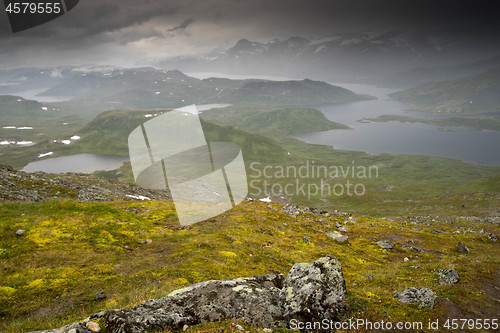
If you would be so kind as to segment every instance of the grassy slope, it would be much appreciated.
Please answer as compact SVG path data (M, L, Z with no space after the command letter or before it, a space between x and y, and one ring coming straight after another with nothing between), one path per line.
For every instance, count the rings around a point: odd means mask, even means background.
M258 108L232 107L202 113L202 119L211 120L202 122L208 141L227 141L236 143L242 148L250 180L258 179L255 184L262 185L265 180L249 167L252 162L260 162L253 167L261 170L267 166L290 166L298 168L309 161L323 166L378 166L379 176L366 179L358 179L349 176L327 182L332 186L338 183L344 185L349 181L354 184L361 183L366 187L366 194L361 197L341 195L292 195L291 200L296 203L354 210L378 216L403 215L413 211L423 213L432 212L435 206L419 205L420 200L433 200L472 191L491 191L488 180L500 174L499 167L476 166L444 158L403 155L368 155L364 153L334 150L326 146L307 144L287 136L303 132L305 127L308 131L342 127L342 125L330 122L319 112L313 109L286 109L278 110ZM55 151L54 156L70 155L80 153L104 153L120 155L128 155L127 140L129 132L145 120L144 115L152 112L142 111L109 111L100 115L85 127L75 133L82 138L69 146L49 142L33 147L24 147L29 153L22 161L35 160L40 152ZM129 163L117 171L101 172L97 175L126 181L133 181ZM295 182L292 176L269 180L270 183L284 185ZM483 214L487 215L489 210L494 211L495 203L486 199ZM320 184L321 178L308 178L300 181L309 184ZM250 194L256 196L266 196L270 194L250 188ZM390 206L382 204L386 202L391 202ZM225 125L216 124L212 121L220 122Z
M236 208L212 219L184 228L178 227L172 202L145 202L81 203L70 201L52 201L40 203L0 203L0 248L7 253L0 256L0 330L7 333L61 326L83 318L95 311L131 306L147 299L161 297L174 289L205 280L249 276L277 271L286 274L294 262L308 262L329 253L336 256L342 263L348 291L348 302L351 306L349 317L372 320L417 321L439 318L449 309L439 304L432 310L419 308L415 305L402 305L392 297L394 292L411 286L430 287L440 296L448 298L470 316L477 316L476 310L488 314L495 313L494 300L480 290L494 279L500 260L498 244L492 243L483 234L471 233L450 234L462 226L478 231L483 228L488 232L500 233L499 225L458 221L451 224L435 222L413 225L402 220L396 221L357 216L358 222L349 224L349 243L339 245L314 229L333 230L336 222L342 223L345 217L331 216L326 223L318 222L319 217L308 214L295 218L267 208L268 204L244 202ZM434 270L456 267L461 279L460 283L452 286L439 285ZM231 331L227 322L196 327L190 330L210 332ZM384 252L373 243L382 239L391 239L397 244L394 250ZM455 246L460 239L473 251L470 255L459 255ZM105 301L97 302L92 299L101 290L109 296ZM24 236L16 237L13 233L20 228L27 230ZM423 249L423 254L404 247L409 245ZM140 245L137 241L151 238L153 243ZM451 232L447 234L431 234L434 229ZM305 235L312 241L308 245L302 240ZM416 225L421 231L409 230ZM365 279L371 273L374 280Z
M236 106L203 112L201 118L218 123L229 124L253 133L257 133L271 137L276 138L310 132L337 129L350 129L347 126L328 120L319 110L310 108L293 108L276 110L272 109L241 107Z
M394 99L415 105L420 110L434 112L448 112L452 113L486 111L498 109L500 102L500 68L476 75L464 78L453 80L427 83L417 86L417 87L399 91L390 95Z
M309 161L321 166L337 166L345 168L349 166L378 166L378 177L362 178L349 176L327 181L332 187L336 184L346 185L347 180L354 184L362 183L366 188L366 194L360 197L343 195L319 195L305 196L300 194L292 196L291 200L298 204L347 209L378 216L432 213L438 207L451 211L457 209L466 213L458 202L468 202L466 193L477 191L497 191L487 184L500 173L500 168L494 167L477 166L450 159L426 156L402 155L370 155L360 152L334 150L327 146L308 144L286 136L301 133L300 123L312 127L308 129L326 127L342 128L343 125L330 122L312 109L287 109L279 110L251 109L240 107L231 107L202 113L202 117L209 120L229 124L261 134L275 140L290 153L291 162L283 163L262 163L253 167L261 171L267 166L291 166L297 169ZM497 205L494 199L484 195L483 210L474 212L480 215L495 214ZM273 184L287 185L296 181L295 177L284 177L268 180ZM248 177L252 180L258 179L256 184L262 184L267 179L258 176L259 172L247 167ZM321 178L328 178L323 176L301 179L301 183L321 185ZM250 189L251 195L263 197L273 193L271 189L267 192ZM446 202L451 195L455 204L440 206L440 200Z
M348 180L353 184L364 184L367 193L360 197L333 194L305 196L300 193L291 196L291 201L300 204L352 210L377 216L398 216L412 214L425 214L434 212L440 206L440 199L446 200L452 195L454 204L446 205L446 210L452 211L456 209L465 214L473 214L460 206L467 201L465 194L475 191L499 191L491 188L489 179L500 175L500 167L477 166L450 159L436 157L403 155L370 155L359 152L333 150L327 146L307 144L287 136L300 133L300 122L305 123L309 130L343 126L323 120L322 114L312 109L296 109L270 110L238 107L202 112L202 118L211 120L202 122L208 141L227 141L237 143L242 149L246 163L249 181L254 181L259 190L250 186L250 195L260 197L276 194L269 187L267 193L263 187L265 178L258 173L268 166L277 167L281 166L299 168L308 162L316 165L345 167L354 166L378 166L378 177L360 178L349 175L328 181L332 187L338 184L345 186ZM80 152L103 152L127 154L127 144L125 136L143 120L144 112L112 111L97 117L82 133L82 138L75 146L65 147L64 154ZM483 202L483 209L473 213L481 216L495 214L497 204L485 194ZM121 181L134 181L128 164L118 170ZM295 177L267 179L269 184L285 185L296 181ZM325 176L300 178L301 183L319 185ZM116 171L98 173L98 175L116 179L118 176ZM213 121L234 125L216 125ZM252 134L243 130L255 132L262 135Z
M102 113L85 126L73 133L80 135L81 139L69 145L59 144L46 140L35 146L25 148L17 159L15 155L7 155L5 161L15 167L19 167L37 159L38 154L49 151L55 152L50 157L64 156L83 153L107 154L123 156L128 156L128 136L130 132L146 120L145 114L158 113L163 111L128 111L114 110ZM212 141L227 141L237 143L241 148L247 159L251 160L274 161L285 161L289 160L284 149L271 139L229 126L202 121L202 127L204 128L207 140ZM19 147L16 152L19 154Z
M36 158L40 152L47 152L64 145L59 140L68 139L76 133L88 120L64 108L55 107L52 103L42 103L32 100L27 100L17 96L0 96L0 141L32 141L38 145L34 146L21 146L14 144L0 146L0 162L9 164L16 167L20 167L26 165L30 160ZM24 127L31 127L34 129L3 129L7 126ZM47 111L43 110L42 107L47 107ZM53 140L58 140L58 143L53 143Z

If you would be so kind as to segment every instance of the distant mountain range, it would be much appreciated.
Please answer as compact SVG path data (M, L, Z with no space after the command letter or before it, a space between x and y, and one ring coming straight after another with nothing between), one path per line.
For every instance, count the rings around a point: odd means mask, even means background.
M390 95L392 99L412 104L417 108L424 111L454 113L500 110L500 68L483 73L459 79L427 83L419 86L394 93Z
M293 37L283 41L277 40L265 43L241 39L232 47L223 51L192 57L177 57L156 62L155 65L168 69L177 69L187 72L213 72L231 74L256 75L274 75L301 78L307 77L334 82L376 82L382 78L390 82L389 77L396 73L408 71L415 68L458 65L463 63L476 62L500 54L500 39L497 35L485 36L479 41L471 36L450 32L419 33L397 32L377 33L366 32L337 34L324 37L311 38Z
M298 81L238 80L215 78L199 79L188 76L177 70L168 71L151 68L142 68L138 69L116 69L108 71L80 72L54 86L40 95L69 97L88 103L98 103L106 109L115 109L166 108L183 106L191 104L224 103L252 105L301 105L325 103L346 102L367 99L371 97L356 94L346 89L323 82L306 79Z

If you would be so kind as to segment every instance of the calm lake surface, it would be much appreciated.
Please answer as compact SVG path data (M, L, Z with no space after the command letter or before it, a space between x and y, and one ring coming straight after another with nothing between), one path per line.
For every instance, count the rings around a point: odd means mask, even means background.
M98 170L113 170L118 168L125 162L129 161L129 157L109 155L87 154L79 154L75 155L51 158L50 158L30 163L22 169L22 171L29 172L34 172L41 171L49 173L64 173L68 172L91 173Z
M357 93L368 94L378 98L377 100L363 101L339 104L325 104L312 106L322 111L327 118L333 121L348 125L354 130L333 130L303 134L295 137L309 143L329 145L337 149L361 151L371 154L389 153L394 154L408 154L429 155L454 158L483 165L500 165L500 132L496 131L478 130L466 127L444 127L414 123L406 123L394 121L386 122L359 122L366 118L373 118L383 115L399 115L417 118L450 117L442 115L427 114L418 112L404 112L410 107L398 102L389 100L387 95L396 90L357 84L334 84L351 90Z

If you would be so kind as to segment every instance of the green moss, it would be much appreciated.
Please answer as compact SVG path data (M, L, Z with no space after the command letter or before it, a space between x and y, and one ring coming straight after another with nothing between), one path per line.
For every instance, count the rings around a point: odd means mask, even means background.
M286 274L294 263L311 261L330 253L341 261L348 290L352 318L404 320L423 318L436 318L437 314L413 305L402 305L393 298L393 293L411 286L427 286L466 309L466 297L486 308L489 304L475 285L478 280L491 278L500 263L498 253L492 251L493 244L478 234L451 234L457 227L471 227L469 222L459 220L453 223L430 222L419 226L424 232L413 231L404 219L382 219L366 216L356 216L357 222L349 225L349 244L338 244L316 230L333 231L335 223L344 223L344 216L331 216L322 224L315 215L304 214L294 218L279 211L280 205L272 204L278 211L267 208L267 203L245 201L236 208L206 221L181 228L174 214L172 202L129 202L83 203L68 200L34 203L0 203L0 248L7 252L0 261L0 331L11 332L58 327L85 318L91 313L113 308L129 307L147 299L163 297L175 289L206 280L232 278L276 272ZM451 287L438 285L434 270L458 266L462 282ZM230 329L225 322L192 327L192 331L211 331ZM393 237L398 245L392 250L385 252L375 244L376 240ZM478 222L472 227L499 234L500 226ZM455 252L458 240L465 242L472 252L468 257ZM93 301L95 294L103 290L109 296L102 302ZM426 251L422 253L406 249L403 244L410 244ZM27 230L22 238L13 234L19 227ZM448 234L430 234L433 229L444 230ZM138 241L151 238L153 243L140 245ZM310 239L309 245L303 242L304 235ZM133 207L138 214L128 212ZM365 279L371 273L373 280Z

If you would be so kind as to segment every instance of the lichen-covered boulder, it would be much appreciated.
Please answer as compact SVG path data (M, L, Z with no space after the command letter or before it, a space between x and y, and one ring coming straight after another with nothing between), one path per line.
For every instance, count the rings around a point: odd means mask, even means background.
M283 316L287 323L292 319L295 319L304 322L320 321L326 319L340 321L345 311L344 305L346 292L346 288L340 263L337 259L327 256L319 259L311 263L299 263L294 265L285 280L283 288L280 293L280 298L283 310Z
M201 323L230 319L247 322L255 327L268 328L289 327L291 318L302 321L319 321L324 319L340 321L346 310L344 305L346 289L340 262L332 257L327 256L310 263L294 264L286 279L282 274L269 274L246 278L227 280L215 280L203 282L177 290L163 298L148 300L130 309L103 311L92 315L82 322L69 325L59 329L44 331L39 333L91 333L87 326L90 321L97 321L106 333L139 333L154 332L171 329L177 329Z
M403 291L395 293L394 297L403 303L419 303L419 307L427 307L431 308L434 306L434 302L436 297L436 295L431 289L427 288L418 288L412 287Z
M458 283L460 280L458 273L453 269L445 270L438 269L437 272L438 279L441 284L445 284L450 285Z
M192 325L204 322L212 322L231 318L247 322L257 327L274 327L283 325L281 309L279 302L279 292L284 280L284 275L268 274L247 278L242 278L231 280L218 280L202 282L173 292L164 298L145 301L132 309L124 310L108 311L104 316L106 332L117 333L129 333L150 332L154 330L169 328L181 328L185 325Z

